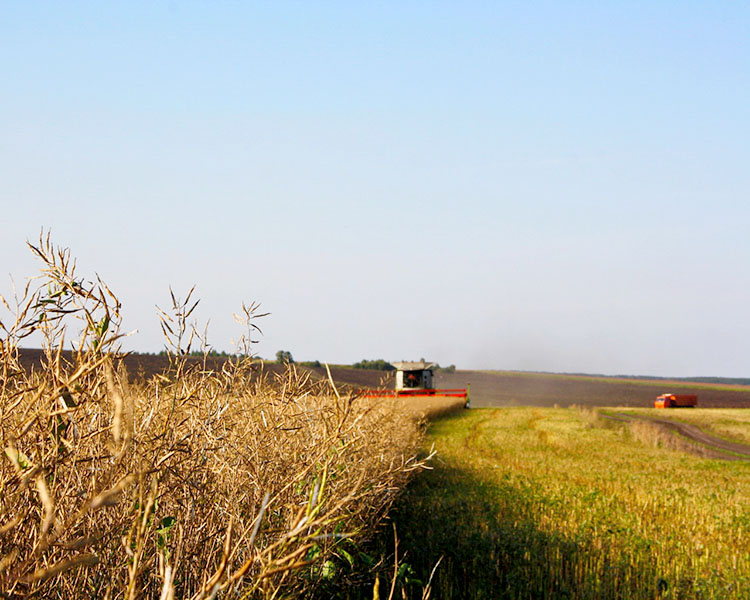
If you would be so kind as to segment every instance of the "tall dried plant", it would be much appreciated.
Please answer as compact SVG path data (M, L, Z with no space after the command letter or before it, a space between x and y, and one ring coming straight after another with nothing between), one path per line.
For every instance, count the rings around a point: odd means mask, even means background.
M250 353L251 334L257 330L258 304L243 305L241 319L247 331L240 358L209 370L206 361L190 367L184 359L196 334L186 325L196 305L191 291L183 302L172 294L172 312L159 312L166 339L173 351L169 372L139 384L130 384L120 360L121 303L101 279L90 282L78 277L69 250L53 247L48 234L29 247L42 263L42 276L30 283L14 303L2 301L11 317L0 322L0 436L5 455L0 462L0 593L7 598L194 598L272 598L311 590L327 577L344 544L368 535L412 472L423 464L416 454L420 434L417 424L389 405L339 392L327 382L315 382L292 368L273 385L256 373ZM19 342L41 332L46 357L41 369L23 369L19 360ZM67 336L75 335L71 353L62 353Z

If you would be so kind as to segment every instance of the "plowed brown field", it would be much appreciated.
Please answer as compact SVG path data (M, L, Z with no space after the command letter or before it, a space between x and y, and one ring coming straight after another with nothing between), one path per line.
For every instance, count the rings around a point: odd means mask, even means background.
M582 376L503 372L458 371L450 374L438 373L436 379L438 387L464 387L466 383L471 383L471 396L472 406L549 406L560 405L653 407L654 398L659 394L688 390L698 394L698 406L706 408L733 408L750 407L750 386L745 389L722 389L718 386L639 380L605 379Z

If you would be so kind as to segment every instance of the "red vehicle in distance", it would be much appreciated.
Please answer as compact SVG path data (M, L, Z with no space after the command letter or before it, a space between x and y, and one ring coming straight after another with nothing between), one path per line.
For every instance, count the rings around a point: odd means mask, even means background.
M683 394L679 395L667 393L668 394L663 394L657 397L654 404L655 408L664 408L687 407L695 407L697 403L697 395Z

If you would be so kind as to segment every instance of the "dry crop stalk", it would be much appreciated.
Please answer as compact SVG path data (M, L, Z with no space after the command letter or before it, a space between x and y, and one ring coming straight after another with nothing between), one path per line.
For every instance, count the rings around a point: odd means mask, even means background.
M315 382L293 368L275 382L257 373L249 352L259 305L243 305L246 354L214 371L201 364L189 365L182 345L195 302L172 298L176 314L164 333L177 331L177 347L172 356L172 370L163 376L129 386L126 373L119 367L120 302L99 278L92 284L78 278L69 251L53 247L47 235L30 249L43 261L43 278L19 300L13 320L1 322L0 432L5 456L0 462L0 590L11 597L31 594L44 595L54 588L60 595L116 598L175 597L209 598L223 590L224 597L270 597L315 585L322 565L343 538L333 530L340 523L349 531L367 531L382 515L419 461L414 461L420 436L414 421L394 417L393 408L339 392L325 382ZM45 368L26 370L19 363L18 342L42 328L45 335ZM80 328L73 353L62 351L68 330L77 322ZM313 547L321 549L315 559L308 555Z

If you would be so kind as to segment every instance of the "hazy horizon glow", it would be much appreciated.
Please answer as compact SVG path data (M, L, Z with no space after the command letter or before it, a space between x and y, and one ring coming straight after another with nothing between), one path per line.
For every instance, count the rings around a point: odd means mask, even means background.
M477 2L345 3L48 3L7 5L0 9L0 62L6 85L0 100L0 197L4 234L0 240L0 294L39 270L24 244L46 226L57 244L71 248L83 276L98 274L122 297L128 348L157 352L162 344L154 305L167 305L170 285L181 296L195 283L200 324L210 319L209 339L217 349L230 351L240 332L232 317L243 301L258 300L271 315L262 320L261 356L289 349L296 359L349 363L365 358L414 359L421 357L459 367L674 376L750 376L750 240L750 102L750 6L664 2L639 6L588 2L534 4Z

